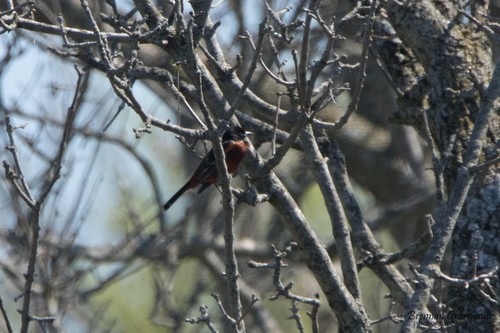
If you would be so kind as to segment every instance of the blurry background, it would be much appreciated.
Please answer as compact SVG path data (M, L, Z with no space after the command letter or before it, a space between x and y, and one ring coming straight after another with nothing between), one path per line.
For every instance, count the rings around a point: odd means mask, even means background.
M207 303L213 322L222 323L221 315L210 293L224 294L222 221L219 191L214 186L199 196L191 191L160 218L156 217L162 204L185 182L211 144L184 142L172 134L156 128L137 137L133 130L144 127L143 121L115 95L104 73L89 69L84 75L82 98L62 166L61 175L42 210L39 264L36 277L33 313L40 316L57 316L55 327L64 332L198 332L207 329L185 323L185 318L199 316L198 306ZM368 59L366 79L358 110L343 129L329 134L335 138L346 157L348 171L367 222L386 251L398 251L425 232L424 216L434 209L433 177L426 142L410 127L392 124L388 119L397 111L396 94L375 54L371 53ZM0 35L0 118L2 147L9 145L4 118L9 116L14 126L22 127L15 130L16 147L26 179L35 197L40 193L47 171L59 145L68 109L72 102L77 79L74 63L86 67L77 60L56 54L50 48L62 49L63 38L19 29ZM236 214L237 247L245 305L252 293L258 294L260 308L246 318L248 331L290 332L297 328L290 318L290 302L284 299L268 300L274 293L271 270L249 269L246 264L248 258L264 262L273 262L272 244L282 251L292 239L269 204L264 203L254 207L238 203ZM0 296L16 329L27 249L25 245L29 227L29 210L7 181L2 181L0 195L1 220L0 225ZM335 52L346 65L339 74L327 70L321 75L342 75L344 91L318 117L334 123L344 113L350 101L360 55L363 18L341 21L354 7L349 1L332 1L321 5L322 17L336 21ZM210 13L211 21L222 23L216 33L228 61L234 64L238 53L245 57L238 75L245 76L253 52L247 39L241 37L249 32L256 41L259 23L266 12L264 1L216 1ZM275 171L300 206L325 247L333 244L330 221L320 192L304 163L302 153L292 149ZM191 128L200 128L163 82L138 79L132 88L143 109L155 117ZM36 1L36 20L56 25L60 13L67 27L90 28L78 0ZM389 313L390 300L384 298L387 288L365 268L361 276L366 309L372 321ZM284 283L294 282L294 292L309 298L321 290L299 256L291 256L282 277ZM113 31L111 25L104 23L113 13L113 6L131 20L140 18L130 0L89 2L102 31ZM183 75L159 47L146 44L139 49L139 59L147 65L162 67L182 79ZM253 92L272 105L277 105L277 92L285 92L258 67L250 87ZM293 30L291 44L276 40L276 48L291 82L294 77L291 50L300 48L302 30ZM267 1L276 12L291 7L281 18L287 23L304 18L305 1ZM317 22L311 36L311 59L318 58L326 42ZM335 318L325 303L320 310L320 331L327 332L335 327ZM254 143L264 157L270 156L270 143L253 138ZM385 322L374 326L375 332L389 332L395 330L395 324ZM250 105L241 103L239 111L259 118ZM172 2L157 0L157 5L166 13L172 10ZM272 68L272 52L266 47L263 60ZM307 306L300 305L302 319L308 324ZM237 177L231 185L243 188L246 182ZM1 159L11 161L9 151L1 150ZM281 109L288 110L288 99L282 98ZM187 17L192 9L185 1L184 13Z

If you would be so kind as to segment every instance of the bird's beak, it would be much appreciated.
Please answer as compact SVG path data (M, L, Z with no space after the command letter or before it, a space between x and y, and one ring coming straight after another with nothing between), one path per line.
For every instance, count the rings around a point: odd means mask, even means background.
M247 137L254 134L254 133L249 131L245 131L245 132L244 136Z

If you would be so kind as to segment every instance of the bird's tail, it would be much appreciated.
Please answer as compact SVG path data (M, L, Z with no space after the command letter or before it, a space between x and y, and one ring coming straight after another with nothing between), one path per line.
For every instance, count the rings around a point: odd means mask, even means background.
M185 192L189 189L191 188L189 182L186 184L175 193L163 206L163 210L168 210L182 195Z

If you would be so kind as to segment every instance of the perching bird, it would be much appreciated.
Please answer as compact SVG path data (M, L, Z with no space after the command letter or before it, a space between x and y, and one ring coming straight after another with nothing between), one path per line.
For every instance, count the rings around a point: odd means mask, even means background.
M218 179L218 174L215 157L213 150L210 150L208 154L203 158L198 167L190 178L183 187L180 188L163 207L164 210L168 210L183 193L190 189L192 189L201 184L201 186L197 192L198 194L202 192L211 185L216 183ZM235 126L230 128L223 134L222 143L224 149L226 165L230 174L234 173L245 156L249 149L250 143L244 139L252 132L247 132L238 126Z

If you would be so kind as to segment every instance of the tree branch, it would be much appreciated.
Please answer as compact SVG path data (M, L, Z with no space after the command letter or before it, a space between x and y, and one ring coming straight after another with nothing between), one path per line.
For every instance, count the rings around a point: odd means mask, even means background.
M474 175L471 175L469 169L478 163L484 138L487 131L490 117L498 110L497 100L500 95L500 64L497 64L485 96L482 99L479 113L477 116L464 157L464 161L463 166L459 169L456 182L446 204L438 213L437 223L434 226L434 232L435 236L431 245L425 256L421 269L424 272L430 272L441 264L444 253L449 242L458 217L460 213L474 179ZM432 277L422 275L422 280L419 284L412 298L408 311L415 311L415 313L422 313L430 297L432 288L434 281ZM409 333L415 331L414 318L407 317L403 323L402 332Z
M304 153L310 168L322 193L329 216L341 264L344 280L347 288L356 301L361 301L361 288L359 282L353 250L350 238L350 234L348 225L340 199L328 169L327 163L321 154L315 139L311 125L306 125L302 130L300 135Z

